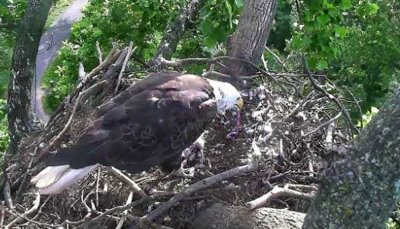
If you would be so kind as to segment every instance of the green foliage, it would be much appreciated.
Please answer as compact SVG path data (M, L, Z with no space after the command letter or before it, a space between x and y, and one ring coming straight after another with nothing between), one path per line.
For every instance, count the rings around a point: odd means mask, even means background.
M1 32L0 33L0 98L4 97L7 88L9 76L10 74L11 58L12 54L12 47L14 43L14 37Z
M400 225L394 221L390 218L387 223L386 225L386 229L400 229Z
M7 128L6 108L6 101L2 99L0 99L0 153L5 151L7 147L9 142L9 138Z
M345 85L351 88L357 97L362 99L361 106L364 112L368 110L371 106L378 106L383 103L391 92L392 86L400 80L398 57L400 53L400 20L396 9L400 9L400 3L395 0L386 1L380 0L370 7L372 12L379 9L379 12L369 17L364 17L362 24L352 26L349 32L347 39L340 43L338 43L338 47L343 51L340 59L333 63L331 72L337 72L335 79L339 86Z
M126 0L114 1L92 0L85 10L83 19L73 26L71 37L52 66L45 74L45 86L48 90L44 106L51 110L55 109L76 82L79 62L83 64L87 72L99 65L96 48L96 42L98 42L103 52L107 53L111 48L112 42L123 43L134 42L136 49L135 54L138 58L147 61L153 57L166 27L177 15L185 4L184 0L176 1L170 0L150 1ZM198 27L194 26L189 29L177 48L175 57L204 56L216 47L217 43L225 42L228 35L234 31L240 11L243 6L243 0L234 0L218 1L214 0L207 2L198 19ZM201 73L205 66L199 65L185 68L194 73ZM207 48L201 48L203 43Z
M18 25L20 19L25 10L27 4L27 0L0 0L0 24L3 24L3 26L0 26L0 31L11 30L15 30L17 25Z
M373 106L378 107L390 92L391 86L397 82L399 77L399 64L396 57L400 55L399 22L397 14L400 3L395 0L318 0L304 1L297 7L294 1L279 0L278 9L268 43L285 59L285 55L296 53L300 51L306 53L311 71L325 73L340 87L346 86L356 98L361 100L360 105L364 114ZM175 1L169 0L149 1L127 0L112 1L92 0L85 11L85 17L73 27L71 38L62 50L60 55L46 74L45 79L48 95L45 102L46 107L52 111L65 96L76 82L79 62L83 63L87 72L99 64L95 46L98 41L104 54L110 50L112 42L125 43L132 41L136 47L135 56L145 61L149 60L153 55L166 27L180 11L186 1ZM226 43L228 36L233 33L237 25L239 16L244 4L244 0L211 0L206 3L198 18L185 34L178 46L174 57L203 57L219 48L219 44ZM266 53L270 69L282 70L271 55ZM192 65L184 69L198 74L203 71L205 65ZM354 118L361 118L355 105L351 112ZM289 69L295 69L289 62ZM139 66L129 65L135 69Z
M162 37L164 30L167 25L176 15L180 10L184 1L175 1L171 0L157 1L122 0L118 1L91 0L85 10L83 19L72 27L72 33L68 43L62 49L59 56L45 75L45 85L48 92L45 103L46 107L53 109L58 106L59 102L67 95L71 88L77 80L77 73L80 61L84 66L86 71L89 71L98 65L98 60L96 48L97 41L103 52L106 53L111 49L112 42L123 43L127 43L133 41L136 48L135 55L139 58L146 60L150 59L155 53L158 44Z
M213 0L207 2L206 6L201 10L200 17L201 18L199 30L201 31L203 38L203 45L207 48L211 50L215 49L218 43L225 43L229 34L232 34L238 23L238 19L239 15L244 3L243 0L227 0L221 1Z
M371 107L370 111L368 111L364 114L362 115L362 119L358 121L357 126L358 127L364 127L369 124L369 123L372 119L379 111L379 109L375 107Z
M50 95L44 101L44 107L46 111L50 111L55 110L62 99L69 94L71 89L77 80L78 74L79 59L78 58L78 48L70 43L65 43L60 52L59 56L54 60L54 64L46 71L43 77L44 81L43 82L46 88L46 93ZM56 75L56 77L53 76Z
M27 2L26 0L0 0L0 98L4 97L8 83L10 73L11 59L14 42L16 33L17 25L25 9Z
M337 43L347 37L351 25L358 22L357 17L362 19L376 15L378 8L375 3L371 3L367 0L358 1L346 0L337 1L323 0L314 0L312 1L307 1L297 9L299 16L298 21L294 23L295 30L291 42L291 48L295 50L303 51L309 54L308 62L311 68L319 70L324 70L328 68L330 62L339 58L342 52ZM356 19L350 17L356 17Z
M27 5L27 0L0 0L0 98L5 96L9 78L10 74L11 63L13 47L14 45L18 27L18 25ZM72 0L58 0L54 7L52 7L47 21L47 25L50 25L60 14Z
M389 218L388 222L386 224L386 229L400 229L400 224L392 219L393 218ZM398 220L400 217L400 202L397 202L397 205L392 215ZM400 193L397 193L397 194L399 198ZM397 187L397 191L399 191L399 187ZM399 184L399 182L395 183L398 184Z
M285 49L286 47L286 41L290 39L292 35L292 28L293 18L291 14L292 10L292 5L289 1L283 0L279 0L278 3L277 11L275 16L275 20L271 29L267 45L270 47L275 48L281 53L286 53Z
M304 3L294 10L298 16L293 23L294 32L286 51L301 51L307 54L308 61L312 71L327 73L332 80L340 87L348 87L357 99L361 100L360 104L362 112L366 112L373 106L379 107L391 91L392 86L399 81L399 64L397 58L400 54L400 42L398 38L400 34L398 11L400 7L400 3L395 0L364 0L360 1L350 0L311 0ZM355 108L351 112L355 118L361 118Z
M57 0L55 5L51 8L51 11L50 11L46 22L45 29L49 28L53 22L55 22L59 17L67 8L73 1L74 0Z

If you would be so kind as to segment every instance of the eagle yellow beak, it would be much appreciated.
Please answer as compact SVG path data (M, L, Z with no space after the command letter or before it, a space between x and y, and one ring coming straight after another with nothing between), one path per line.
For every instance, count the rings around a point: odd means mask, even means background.
M242 98L239 98L236 103L236 107L240 110L242 110L244 106L244 102Z

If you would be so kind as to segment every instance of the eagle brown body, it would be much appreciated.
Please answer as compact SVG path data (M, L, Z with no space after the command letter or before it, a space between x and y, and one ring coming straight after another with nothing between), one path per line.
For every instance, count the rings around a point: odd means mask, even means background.
M53 155L46 161L48 166L35 176L31 180L42 194L55 194L61 192L94 169L99 164L115 167L133 173L143 172L159 164L164 171L180 168L181 152L193 143L203 132L217 114L223 114L228 110L237 109L237 127L230 133L237 134L239 126L240 110L243 106L243 101L239 93L231 84L202 78L194 75L178 73L154 73L131 86L99 108L96 114L96 118L85 130L77 142Z
M193 143L202 133L216 115L217 109L212 88L207 80L197 76L178 73L155 73L133 85L101 107L97 113L97 118L85 131L77 143L69 148L61 150L48 161L48 166L57 166L67 164L74 169L84 168L98 163L107 166L112 166L133 173L140 172L179 156L182 151Z

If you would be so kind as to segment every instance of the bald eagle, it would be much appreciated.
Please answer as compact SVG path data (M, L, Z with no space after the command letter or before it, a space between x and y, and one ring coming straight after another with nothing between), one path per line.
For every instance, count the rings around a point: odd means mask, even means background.
M237 109L239 114L244 102L239 93L231 84L207 79L194 75L178 73L153 73L125 90L99 108L94 121L84 131L82 135L76 143L50 156L46 161L47 167L35 176L31 180L42 194L54 194L59 193L78 180L82 178L95 168L99 164L125 170L131 173L138 173L149 169L154 166L160 165L180 155L183 150L191 145L203 132L215 117L219 114L223 114L228 110Z

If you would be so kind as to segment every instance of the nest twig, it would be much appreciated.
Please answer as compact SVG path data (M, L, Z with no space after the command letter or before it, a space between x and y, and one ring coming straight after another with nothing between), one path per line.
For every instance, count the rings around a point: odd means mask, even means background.
M248 63L259 70L261 75L274 78L254 88L242 91L246 104L244 112L243 132L235 142L227 141L221 123L229 130L229 116L212 124L206 135L206 145L204 150L209 161L205 166L197 168L193 179L181 179L163 175L156 169L140 174L128 174L113 171L121 179L110 179L110 174L105 170L99 169L95 175L81 181L79 188L72 188L59 197L52 197L52 201L36 202L32 207L30 203L36 199L29 195L22 195L22 200L14 199L18 204L18 209L12 210L3 204L1 211L10 212L12 219L0 218L4 225L19 226L27 222L43 227L71 227L76 228L105 223L115 228L134 223L156 222L159 228L163 224L176 228L189 225L197 209L193 205L216 200L233 204L247 204L252 208L268 205L278 207L283 204L292 209L303 211L307 208L300 208L303 199L311 200L313 190L306 190L293 186L294 182L298 185L312 186L319 182L318 175L336 156L335 147L346 143L351 134L340 119L347 120L346 111L339 99L321 91L322 87L312 80L320 75L309 73L274 73ZM100 58L103 54L98 50L100 64L80 81L52 116L44 131L40 135L29 137L22 147L26 151L37 148L40 153L26 154L21 158L13 159L22 163L8 165L6 173L10 174L10 199L13 194L11 190L14 185L20 194L31 191L25 181L37 171L33 158L40 158L64 144L67 145L76 140L82 132L82 127L92 120L95 107L113 96L115 88L124 89L133 81L125 77L136 73L125 73L125 67L133 49L131 46L121 50L114 48L104 60ZM163 64L175 67L193 63L204 63L215 64L230 57L223 57L210 58L195 58L172 61L163 60ZM221 75L209 69L203 76L230 77ZM140 200L129 194L130 192L139 193ZM162 202L152 211L155 202ZM164 215L173 220L163 221ZM272 191L265 195L265 188ZM288 201L285 196L295 197ZM311 91L305 89L310 83ZM46 147L37 147L42 143ZM291 85L286 88L280 85Z

